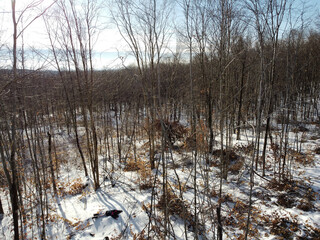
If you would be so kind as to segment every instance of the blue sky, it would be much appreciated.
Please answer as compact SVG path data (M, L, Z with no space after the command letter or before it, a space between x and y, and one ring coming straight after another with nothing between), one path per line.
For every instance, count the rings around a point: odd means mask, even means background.
M96 57L95 58L95 67L100 68L118 67L122 64L121 59L126 59L126 64L131 64L135 61L128 53L129 49L126 44L122 39L116 28L106 23L106 28L100 32L99 38L95 46ZM44 26L41 18L40 18L32 24L24 33L24 40L25 48L48 49L49 45ZM1 44L11 45L12 32L11 13L11 1L7 0L0 0L0 48L1 48ZM294 9L299 12L303 9L305 9L304 22L305 20L305 28L313 24L317 21L320 22L319 12L320 6L320 0L295 0ZM32 2L32 0L17 0L17 10L19 15L19 10L23 9L28 3ZM0 60L0 67L4 65L11 65L10 61L4 62L5 46L0 51L0 56L4 60ZM26 22L34 16L35 12L27 12L24 18ZM45 0L42 7L48 6L53 0ZM175 40L173 38L172 43L175 44ZM33 57L31 54L30 59ZM301 21L301 18L297 19Z

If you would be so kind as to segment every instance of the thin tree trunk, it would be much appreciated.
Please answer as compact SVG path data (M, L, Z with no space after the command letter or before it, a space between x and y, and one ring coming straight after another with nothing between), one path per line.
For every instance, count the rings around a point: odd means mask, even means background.
M54 172L54 167L52 159L52 142L51 135L48 131L47 136L48 134L48 151L50 167L52 182L54 194L57 196L57 190L55 177Z

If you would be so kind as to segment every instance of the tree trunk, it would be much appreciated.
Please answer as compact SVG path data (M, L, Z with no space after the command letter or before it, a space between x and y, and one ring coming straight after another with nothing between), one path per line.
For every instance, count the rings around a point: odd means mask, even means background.
M57 190L55 177L54 172L54 168L52 158L52 146L51 135L48 131L47 133L48 137L48 151L50 167L52 182L54 194L57 196Z

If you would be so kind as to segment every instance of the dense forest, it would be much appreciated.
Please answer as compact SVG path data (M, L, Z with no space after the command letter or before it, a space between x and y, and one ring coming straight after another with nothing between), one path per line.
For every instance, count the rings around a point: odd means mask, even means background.
M0 69L0 206L2 239L150 239L320 239L319 195L320 183L316 170L320 162L320 33L319 29L320 17L315 17L313 28L305 26L303 19L306 13L295 8L291 0L185 0L177 1L155 0L123 0L103 2L97 1L57 0L45 8L37 8L45 1L31 1L23 11L17 11L12 0L12 46L8 46L12 66ZM123 56L121 67L110 69L98 69L94 66L95 42L99 36L99 23L103 12L108 12L110 22L116 27L127 44L135 63L127 65ZM26 67L23 33L36 21L44 21L44 31L49 41L42 67L31 69ZM122 196L123 212L118 220L100 217L93 223L91 217L102 209L111 210L115 195ZM76 217L68 217L67 210L78 203L85 206L82 212L78 208ZM34 18L24 20L23 15L29 11L37 12ZM97 222L110 230L93 229ZM295 209L296 213L284 214L283 209ZM310 216L309 221L304 222L297 215ZM116 233L112 224L123 222ZM174 49L169 48L173 38L176 43ZM134 195L135 200L124 202ZM35 49L33 54L42 54Z

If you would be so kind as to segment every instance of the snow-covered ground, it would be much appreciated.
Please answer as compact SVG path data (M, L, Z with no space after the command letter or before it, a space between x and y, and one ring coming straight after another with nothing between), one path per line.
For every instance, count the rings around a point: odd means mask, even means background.
M57 141L66 146L65 151L69 151L68 155L70 159L61 166L58 184L61 194L57 198L48 192L49 210L48 221L46 225L46 231L47 239L145 239L150 232L150 239L161 239L163 232L164 214L161 206L163 170L161 166L163 160L159 160L159 170L148 171L148 154L145 148L146 140L137 141L137 153L140 170L125 168L125 164L115 164L115 170L111 172L111 164L102 155L100 161L102 186L95 192L92 180L85 177L76 153L65 144L70 140L64 133L55 136ZM292 174L284 184L275 182L278 177L277 168L274 168L275 154L270 145L267 148L267 169L266 174L263 178L260 163L254 178L255 182L253 190L253 203L249 239L319 239L320 217L320 155L313 151L320 146L320 130L318 125L307 125L309 132L289 133L289 146L293 148L295 139L303 139L303 143L299 142L303 155L298 159L293 153L288 166ZM169 223L167 227L168 234L166 239L194 239L195 190L194 177L194 165L191 151L178 149L166 154L167 174L167 189L170 194L168 202ZM233 171L229 171L228 179L222 181L222 219L224 239L242 239L246 227L249 197L249 179L250 151L246 151L250 146L251 135L243 135L240 141L234 140L234 146L233 150L237 157L231 164L241 163ZM210 156L210 164L206 165L205 160L200 156L197 161L196 174L196 182L198 226L200 232L199 239L214 239L217 233L217 221L216 210L219 200L218 196L220 184L219 171L219 157ZM13 239L13 229L10 211L8 190L4 190L0 193L5 212L0 227L0 239ZM25 235L30 239L40 239L40 231L31 215L28 219ZM117 219L103 215L106 211L116 209L122 211ZM80 190L75 194L70 194L71 185L76 183L80 186ZM150 208L152 204L156 205L151 213ZM100 214L97 218L93 218L94 214ZM303 159L309 159L305 165ZM154 189L149 187L155 185Z

